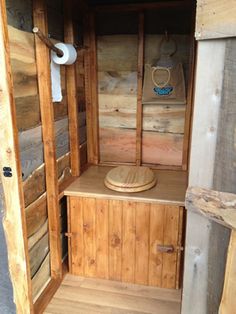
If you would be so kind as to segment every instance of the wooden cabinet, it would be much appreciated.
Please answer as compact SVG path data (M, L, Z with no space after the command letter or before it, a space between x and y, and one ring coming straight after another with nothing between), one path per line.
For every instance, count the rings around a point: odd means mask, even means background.
M163 205L155 203L138 202L125 200L116 200L90 197L68 196L68 214L69 260L70 272L75 275L108 279L167 288L179 288L179 280L182 240L182 235L183 207L171 205Z

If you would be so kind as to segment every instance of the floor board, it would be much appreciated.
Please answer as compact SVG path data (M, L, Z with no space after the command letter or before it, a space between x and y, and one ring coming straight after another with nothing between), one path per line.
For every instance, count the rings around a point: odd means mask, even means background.
M128 284L112 281L105 280L84 278L68 275L67 275L50 303L44 313L47 314L103 314L145 314L179 314L180 310L181 294L179 290L175 290L163 289L132 284Z

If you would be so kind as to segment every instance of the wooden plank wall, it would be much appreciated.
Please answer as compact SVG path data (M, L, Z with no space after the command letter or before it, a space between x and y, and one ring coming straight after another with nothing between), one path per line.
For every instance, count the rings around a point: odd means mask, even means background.
M69 210L68 214L70 227L69 232L70 238L70 269L73 274L82 276L108 279L140 284L156 286L166 288L178 288L179 283L177 274L179 270L177 266L179 257L177 246L181 246L182 236L181 220L183 213L181 209L177 206L169 206L122 201L89 198L69 197ZM175 249L173 253L164 253L158 252L157 245L173 245Z
M101 162L122 162L135 163L136 140L135 136L136 132L137 82L137 69L138 35L99 35L97 38L99 101L99 121L100 143L100 154ZM185 120L185 105L143 105L143 132L142 159L143 163L156 164L171 166L182 166L183 137ZM145 35L145 63L155 64L159 56L159 49L162 35ZM176 56L183 62L186 78L188 71L188 61L190 37L186 35L175 35L174 37L178 44L178 50Z
M50 278L50 252L48 238L47 194L45 180L45 170L43 152L44 147L42 139L42 130L39 103L37 74L35 54L34 36L31 32L33 26L31 17L32 13L32 7L30 1L22 2L18 1L16 2L8 1L8 21L13 25L8 25L10 41L10 53L13 76L16 108L17 127L19 132L20 153L21 161L26 212L27 231L33 291L34 300L36 299L42 289L48 282ZM56 153L59 183L62 187L64 183L70 176L70 155L68 121L68 113L66 91L65 65L61 67L62 88L63 98L62 102L53 104L55 121L55 131ZM80 132L81 136L80 141L82 159L84 165L86 162L86 141L85 108L83 98L83 80L81 80L83 73L82 61L76 63L80 68L79 73L78 88L79 100L81 102L79 118ZM48 2L49 31L54 35L53 42L63 40L63 17L61 8L63 0L56 10L55 3ZM65 233L65 200L60 200L61 214L61 232ZM67 253L65 237L61 234L63 250L63 257ZM14 19L17 13L22 17L25 15L24 23ZM59 15L62 20L62 28L59 30L57 26ZM55 15L53 19L53 11Z

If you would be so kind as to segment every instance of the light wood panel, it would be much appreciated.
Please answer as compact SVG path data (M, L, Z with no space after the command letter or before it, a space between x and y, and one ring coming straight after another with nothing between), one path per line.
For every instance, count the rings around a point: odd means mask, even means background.
M110 200L109 203L109 225L108 223L109 231L109 279L113 280L117 280L120 281L121 279L122 256L122 201Z
M49 226L50 252L51 274L53 278L61 278L62 274L61 252L60 233L58 194L58 183L56 157L55 135L54 124L54 116L51 91L50 66L49 53L48 49L45 45L39 38L35 37L36 60L38 73L38 80L41 116L43 128L44 156L45 161L46 177L47 199ZM34 23L43 33L47 33L47 18L46 3L42 0L33 0L33 17Z
M113 281L94 279L86 279L69 275L66 276L60 288L46 309L44 314L59 314L69 312L73 314L81 313L86 314L104 314L108 313L123 314L140 314L149 313L168 314L180 314L180 290L176 291L143 286L139 285L125 284Z
M94 279L87 279L75 276L67 275L58 291L46 309L44 314L59 314L70 313L75 314L79 313L88 314L106 314L110 313L123 314L140 314L149 313L168 314L179 314L180 310L181 290L170 290L123 283L113 281Z
M116 200L129 200L139 202L147 202L159 204L167 204L179 206L184 206L185 196L187 185L187 173L180 171L154 170L158 183L155 187L150 190L138 193L121 193L113 191L105 187L104 180L107 173L112 168L105 166L93 166L88 169L77 179L69 186L65 190L65 195L74 196L89 197Z
M209 0L205 1L201 0L197 2L196 32L196 37L198 40L207 39L230 37L236 36L236 21L235 23L236 9L235 2L232 0L223 1L219 0Z
M161 245L163 243L164 227L164 223L163 225L165 211L164 209L164 205L159 205L151 204L150 211L150 246L149 269L149 284L155 286L161 286L162 284L162 280L163 258L163 253L157 251L157 245Z
M83 198L85 199L81 199L82 203L81 206L83 210L83 230L84 236L83 234L84 244L84 275L90 277L94 277L96 274L96 206L95 208L96 201L95 199Z
M72 252L76 251L78 253L76 254L69 254L69 267L71 271L72 274L76 275L80 275L80 276L84 274L84 261L83 254L84 250L83 229L83 209L82 205L79 201L79 198L73 197L69 198L68 199L68 205L67 203L68 209L68 218L70 217L74 217L74 221L77 223L72 223L74 222L69 219L68 220L68 233L69 233L74 236L73 237L69 236L69 245L68 249Z
M130 283L134 282L135 276L135 240L135 214L136 204L131 202L123 202L122 207L123 207L123 211L122 215L123 219L122 224L122 263L121 276L121 280L125 282L130 282Z
M13 286L14 300L18 312L27 314L32 313L32 288L30 278L29 258L27 250L26 223L24 212L24 202L19 153L19 147L17 131L16 115L13 88L12 71L10 61L10 53L9 40L7 26L6 2L2 0L0 2L0 66L1 70L0 85L0 113L1 117L0 122L0 129L1 149L0 154L1 180L4 192L5 211L3 223L8 250L8 259L11 281ZM8 171L5 171L5 176L3 172L4 167L9 167ZM11 176L6 176L8 172Z
M143 284L175 289L179 283L179 276L176 272L178 268L176 265L180 263L179 244L179 240L182 244L182 230L179 230L179 222L183 213L181 209L177 206L154 205L147 203L138 203L130 201L118 201L103 199L77 197L69 197L69 230L70 248L69 253L71 273L81 275L86 277L115 279L124 282ZM165 252L165 246L169 247L173 247L173 251ZM164 248L160 253L158 245Z
M108 239L109 225L108 221L109 209L109 202L108 200L104 200L96 199L96 275L100 278L108 279L109 275L108 267L109 261L108 256L109 256L108 252L109 244Z
M148 281L149 267L149 248L150 226L150 204L137 203L136 206L135 220L136 245L135 250L136 254L135 267L135 283L140 284L146 285L150 282Z

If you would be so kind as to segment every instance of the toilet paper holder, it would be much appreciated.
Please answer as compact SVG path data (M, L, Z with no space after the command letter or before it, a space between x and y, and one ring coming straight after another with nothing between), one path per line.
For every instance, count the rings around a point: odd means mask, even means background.
M42 32L38 27L34 27L32 30L34 34L38 36L45 44L48 48L52 50L60 57L64 56L63 55L63 51L55 46L53 42L44 34ZM85 50L89 48L89 47L81 45L77 44L79 45L74 45L75 49L78 50Z

